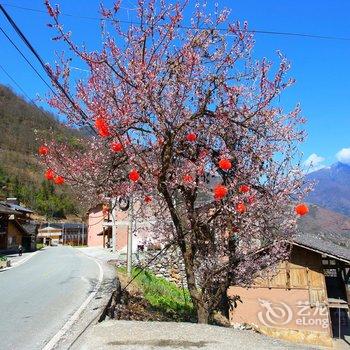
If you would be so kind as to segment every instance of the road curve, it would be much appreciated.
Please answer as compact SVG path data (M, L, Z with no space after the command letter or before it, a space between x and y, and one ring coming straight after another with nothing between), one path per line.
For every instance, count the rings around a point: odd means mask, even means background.
M95 262L75 249L67 247L50 247L41 251L22 265L5 271L0 271L0 341L2 350L31 350L42 349L45 345L63 326L69 318L80 306L92 291L98 282L99 274L99 267Z

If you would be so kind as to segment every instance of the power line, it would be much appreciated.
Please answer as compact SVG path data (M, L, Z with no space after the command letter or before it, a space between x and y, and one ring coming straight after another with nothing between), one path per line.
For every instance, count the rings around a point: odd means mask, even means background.
M52 82L54 82L56 86L71 104L71 107L77 111L87 123L88 127L92 130L94 134L97 134L95 130L88 121L88 117L84 111L76 104L62 85L54 75L45 63L39 54L31 44L27 38L1 4L0 5L0 9L2 13L3 13L10 24L21 39L33 54L39 62L42 67ZM54 93L55 96L59 98L53 89L50 86L50 90ZM5 32L1 29L4 34L8 37ZM28 63L30 61L26 60ZM34 67L30 64L32 68Z
M14 42L7 34L0 25L0 30L7 39L17 51L21 56L33 70L43 83L54 93L56 92L52 89L52 88L38 71L33 65L27 58L19 48Z
M281 36L300 37L317 39L330 40L350 41L350 37L331 36L325 35L319 35L307 33L291 32L277 31L257 30L253 29L248 31L249 33L256 34L260 34L277 36ZM100 20L110 21L114 21L113 19L98 17L87 16L83 16L67 13L60 13L60 15L68 17L83 19L91 20L95 20L102 21ZM33 12L44 13L48 13L44 10L20 6L6 3L2 3L2 5ZM124 20L118 20L120 23L137 25L141 23ZM190 26L180 25L179 27L183 29L194 29ZM223 31L227 31L227 28L218 28L218 30ZM201 28L204 30L207 28ZM160 26L165 26L163 25L157 25Z

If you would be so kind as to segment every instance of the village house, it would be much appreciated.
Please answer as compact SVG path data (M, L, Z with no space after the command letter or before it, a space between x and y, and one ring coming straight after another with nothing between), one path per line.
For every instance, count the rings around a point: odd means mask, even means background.
M16 198L9 198L5 201L0 201L0 250L17 250L19 245L23 246L24 251L30 251L35 250L35 238L37 231L37 223L31 220L30 216L33 212L33 211L20 205Z
M85 245L87 240L87 229L85 224L77 223L52 223L50 224L44 224L38 231L37 241L46 245L53 245L53 246L61 244L66 245L74 245L72 246L81 245Z
M332 346L332 339L341 337L349 341L350 332L349 313L350 291L350 250L337 244L322 239L312 234L302 233L293 240L290 260L281 262L270 276L258 277L249 288L238 286L231 286L228 290L228 295L231 300L230 321L232 325L243 324L253 325L263 333L275 337L310 344ZM256 254L264 252L262 250Z
M51 226L46 226L48 227L39 228L37 238L37 242L45 245L52 246L56 246L62 243L62 228L53 227Z

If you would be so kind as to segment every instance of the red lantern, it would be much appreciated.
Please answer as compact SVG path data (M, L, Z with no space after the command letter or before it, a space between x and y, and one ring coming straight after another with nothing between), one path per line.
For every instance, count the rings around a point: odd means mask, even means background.
M129 175L129 179L134 182L137 182L139 180L140 176L137 170L134 169L130 171Z
M105 127L99 129L98 132L99 130L99 135L102 137L109 137L111 135L109 129L110 128L106 125Z
M236 211L242 214L246 212L246 207L244 203L241 202L237 204L236 207Z
M192 132L192 133L187 134L186 139L188 140L186 141L192 142L196 141L197 137L197 136L196 134Z
M48 169L48 171L47 169L44 175L47 180L53 180L54 178L54 173L52 169Z
M95 126L97 130L98 128L99 135L102 137L106 137L110 136L109 126L104 118L100 117L97 117L95 121Z
M189 183L193 181L193 177L191 175L187 174L183 176L183 181L187 183Z
M308 206L306 204L302 203L303 204L299 204L295 207L295 211L298 215L302 216L308 214L309 210Z
M219 200L223 198L227 195L228 191L227 187L226 187L223 185L217 185L214 189L214 195L215 199Z
M218 164L221 169L226 171L232 168L232 164L230 160L226 159L221 159Z
M54 180L54 183L58 185L62 185L65 181L63 177L61 176L56 176Z
M144 198L144 200L147 204L148 203L152 202L152 197L148 195L147 194Z
M239 188L239 192L244 193L246 193L250 191L250 187L247 185L241 185Z
M41 145L38 150L39 155L44 156L46 156L47 155L49 150L47 146L43 145Z
M115 152L121 152L123 149L123 145L121 143L117 142L113 142L111 145L111 149Z
M105 121L104 118L100 117L99 117L97 118L96 118L95 122L95 126L98 130L99 129L105 125Z

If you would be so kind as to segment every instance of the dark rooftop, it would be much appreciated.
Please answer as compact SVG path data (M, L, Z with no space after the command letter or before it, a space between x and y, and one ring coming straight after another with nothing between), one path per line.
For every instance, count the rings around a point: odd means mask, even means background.
M295 243L327 255L330 255L341 260L346 260L344 261L350 262L350 247L343 244L338 244L317 235L310 233L304 232L300 232L295 236L293 240Z
M20 205L5 201L1 201L0 204L1 206L8 207L8 208L14 210L18 215L18 212L27 213L33 213L33 211Z
M9 206L5 205L4 206L1 202L0 204L0 214L9 214L7 215L17 214L17 212L16 211L11 209Z

